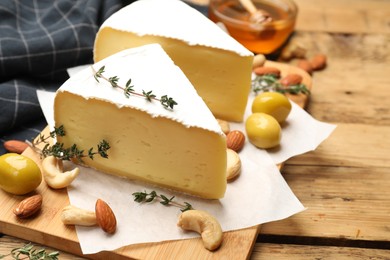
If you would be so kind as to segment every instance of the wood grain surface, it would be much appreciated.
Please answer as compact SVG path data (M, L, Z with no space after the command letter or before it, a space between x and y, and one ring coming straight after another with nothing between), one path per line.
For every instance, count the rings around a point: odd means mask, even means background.
M263 224L249 259L390 259L390 109L390 8L390 1L382 0L331 0L325 1L295 0L299 8L299 13L296 30L291 40L299 42L306 48L308 57L318 53L325 53L329 59L327 69L313 74L313 92L307 109L316 119L337 124L335 132L314 151L290 159L285 163L282 173L291 188L304 205L309 209L286 220ZM0 238L0 254L5 254L9 249L23 244L24 240L6 235ZM61 251L61 259L78 259ZM208 0L191 0L207 4ZM289 63L294 65L297 60L293 60Z
M320 120L337 124L335 132L323 143L315 151L292 158L285 163L282 173L289 185L308 210L283 221L264 224L252 255L252 259L352 259L390 259L390 100L390 25L390 1L384 1L319 1L295 0L300 8L301 14L293 40L305 46L308 58L317 53L325 53L328 58L328 65L326 69L313 75L313 83L315 87L307 110L314 117Z

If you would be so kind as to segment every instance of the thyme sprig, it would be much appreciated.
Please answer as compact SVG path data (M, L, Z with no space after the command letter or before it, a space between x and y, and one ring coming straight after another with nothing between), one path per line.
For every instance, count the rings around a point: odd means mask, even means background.
M39 143L48 143L48 141L50 138L54 138L57 136L65 136L65 131L63 126L61 124L61 126L57 128L53 128L55 129L49 133L49 136L44 136L41 132L39 136L39 137L32 142L32 144L35 148Z
M40 249L36 249L30 242L22 247L12 249L10 254L6 255L0 255L0 259L6 259L4 258L10 256L14 259L27 259L25 258L32 260L57 260L59 255L59 251L54 251L50 253L46 252L46 250L42 248Z
M300 94L300 93L308 95L310 94L310 90L303 84L301 83L294 85L286 86L280 83L279 80L278 76L277 76L273 74L269 74L265 75L257 75L252 81L252 89L256 94L259 92L264 92L273 91L278 92L283 94L287 93L292 94Z
M47 136L40 134L38 138L31 143L32 148L43 156L43 157L52 156L62 160L70 160L75 159L79 161L79 162L83 162L82 158L89 157L90 159L94 159L95 155L99 155L104 158L108 158L107 152L110 148L109 143L103 139L97 146L97 150L91 148L86 152L80 148L75 144L69 147L65 147L63 143L58 142L52 145L48 142L49 138L53 138L57 136L65 136L65 131L62 125L57 128L55 126L54 130L49 133L49 136ZM37 146L42 143L46 145L41 149Z
M160 200L160 204L166 206L170 205L178 207L183 212L188 210L192 210L194 209L191 204L187 202L183 202L183 204L173 201L175 197L174 195L170 198L162 194L157 194L157 192L156 191L152 191L149 193L145 192L136 192L132 194L134 197L134 201L138 202L139 203L149 203L155 200Z
M167 108L173 109L175 105L179 105L178 104L173 98L169 97L166 95L164 95L159 98L157 98L155 94L153 94L152 90L148 91L142 89L142 93L135 92L133 84L132 86L131 84L131 79L128 80L125 86L125 87L118 85L119 78L118 76L108 77L108 78L102 74L105 72L105 66L103 66L97 71L95 70L93 66L91 66L92 70L94 74L94 77L97 82L100 82L99 79L102 79L110 83L112 87L117 88L123 90L125 96L128 98L132 95L142 97L144 97L147 101L152 102L153 100L158 101L160 102L163 107L169 109Z

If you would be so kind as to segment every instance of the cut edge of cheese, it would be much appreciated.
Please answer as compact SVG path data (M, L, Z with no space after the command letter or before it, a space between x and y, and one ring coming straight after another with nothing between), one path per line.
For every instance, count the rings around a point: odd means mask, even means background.
M226 190L226 139L217 121L181 71L158 44L151 44L120 52L93 65L96 72L105 65L105 77L116 76L120 78L119 85L123 85L131 76L133 88L138 92L153 90L157 97L164 95L172 96L178 103L172 110L164 108L159 102L149 102L145 98L133 96L126 98L122 90L113 87L102 79L98 82L94 79L92 69L87 68L69 79L56 93L54 112L56 127L63 125L67 134L63 137L58 137L58 141L68 146L75 144L86 150L97 145L103 139L109 142L111 147L108 152L109 159L96 157L92 160L84 159L85 164L100 171L137 180L208 199L218 199L223 197Z

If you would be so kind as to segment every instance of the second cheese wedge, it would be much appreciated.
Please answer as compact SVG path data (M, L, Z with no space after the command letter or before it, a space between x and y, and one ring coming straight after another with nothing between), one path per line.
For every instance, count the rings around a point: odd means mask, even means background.
M253 54L226 33L201 13L179 0L139 0L123 8L106 20L99 30L95 41L94 52L94 58L95 62L124 49L151 43L159 43L173 60L183 71L215 116L219 118L231 121L242 121L251 84L251 77Z
M56 93L54 111L56 127L63 126L66 133L64 137L58 137L58 141L68 147L74 144L86 151L91 147L95 147L102 140L106 140L111 147L108 151L108 160L97 156L92 160L88 158L84 159L85 164L100 171L142 181L205 198L212 199L223 198L226 188L226 139L215 118L185 76L158 44L151 44L118 53L93 65L94 70L87 68L69 79ZM178 103L173 109L164 107L158 100L149 100L145 97L132 94L126 97L123 90L118 87L113 87L106 79L117 77L119 86L131 86L136 93L150 93L159 98L166 95ZM94 78L104 65L103 77ZM126 83L131 79L131 84Z

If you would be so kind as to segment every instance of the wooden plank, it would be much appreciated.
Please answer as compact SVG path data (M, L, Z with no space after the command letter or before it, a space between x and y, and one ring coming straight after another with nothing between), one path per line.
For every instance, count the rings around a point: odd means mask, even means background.
M287 260L324 259L352 260L365 259L372 259L381 260L390 259L390 250L346 247L326 246L281 244L260 243L255 245L251 259L254 260L266 260L270 259Z
M61 190L51 190L43 181L36 191L43 196L43 207L40 213L36 218L22 221L18 219L13 215L12 210L25 196L12 196L1 190L0 191L0 202L4 210L0 211L0 232L13 236L49 246L78 255L82 255L77 236L74 227L63 225L60 219L61 209L70 203L65 189ZM211 252L205 249L200 238L164 242L133 245L127 246L114 251L102 252L87 256L88 258L97 259L106 259L110 257L123 258L146 258L151 259L163 256L167 258L191 258L195 257L203 259L217 259L226 257L230 257L236 259L244 259L249 257L258 233L259 225L255 227L239 230L224 233L224 238L223 243L217 251ZM284 75L291 73L300 73L303 77L303 83L311 90L311 77L305 72L293 66L267 61L266 66L278 67ZM303 107L307 104L307 96L303 95L290 96L295 102ZM29 148L23 153L27 156L32 158L40 165L40 157ZM46 128L45 136L48 136L48 129Z
M389 229L390 225L390 188L389 167L366 167L318 166L290 165L286 163L282 174L291 188L300 200L307 208L307 210L282 221L262 225L262 234L314 237L333 238L373 241L386 241L390 243Z
M301 44L307 51L307 57L309 58L318 53L323 53L327 55L328 65L325 70L313 73L313 81L315 85L310 101L310 105L307 109L310 114L317 119L326 122L379 125L390 125L390 107L388 85L388 76L390 65L390 34L385 35L377 34L368 34L350 35L309 32L296 32L292 41ZM291 66L296 64L297 60L290 61Z
M323 32L344 33L390 33L390 28L388 25L390 21L390 1L373 0L369 1L365 0L332 0L324 1L300 0L294 0L298 7L299 11L295 30ZM207 6L210 0L185 0L189 2L200 5Z
M384 260L390 259L390 251L384 249L349 247L342 246L314 245L291 244L277 243L278 244L270 243L260 242L255 244L252 253L249 259L254 260L263 260L274 259L287 260L322 259L346 259L344 260L369 259ZM0 255L8 255L12 249L23 246L25 244L29 241L7 236L0 237ZM60 252L60 260L81 260L86 259L64 252ZM34 244L37 249L43 248L48 252L56 251L57 249L38 244ZM341 244L346 242L341 240Z
M346 0L340 1L336 0L319 2L307 0L295 0L299 8L299 12L296 27L297 30L338 33L390 33L390 29L388 25L390 12L390 2L386 1L362 1Z
M323 121L336 123L338 126L329 139L325 141L314 151L292 158L285 163L283 174L287 182L297 196L308 209L303 212L283 221L264 224L262 228L262 235L283 236L291 236L298 240L303 237L314 237L336 239L342 244L345 240L356 242L366 242L375 247L375 241L390 248L389 234L390 220L390 180L389 176L390 164L389 156L390 146L390 96L388 75L390 66L389 48L390 34L334 34L319 32L297 32L292 40L302 43L307 48L309 57L318 52L325 53L328 57L328 67L323 71L314 73L313 80L315 85L308 110L315 118ZM312 1L312 5L320 4L331 5L333 1L319 2ZM294 252L285 252L289 259L294 259ZM279 254L275 252L272 258L279 258ZM295 259L302 259L297 251ZM385 257L377 259L389 259Z
M337 127L330 137L326 140L314 151L290 159L287 163L291 165L307 165L351 167L358 167L367 169L369 172L373 168L389 168L390 166L389 154L390 144L390 126L355 124L346 124L338 123Z
M25 240L18 238L0 234L0 256L7 256L7 257L3 259L13 259L9 256L8 256L14 248L19 248L31 242L27 240ZM84 258L78 257L74 255L66 253L67 252L60 252L59 259L64 260L81 260L86 258ZM35 249L45 249L47 253L52 253L50 252L58 251L57 249L40 244L34 243L32 243L33 244Z

